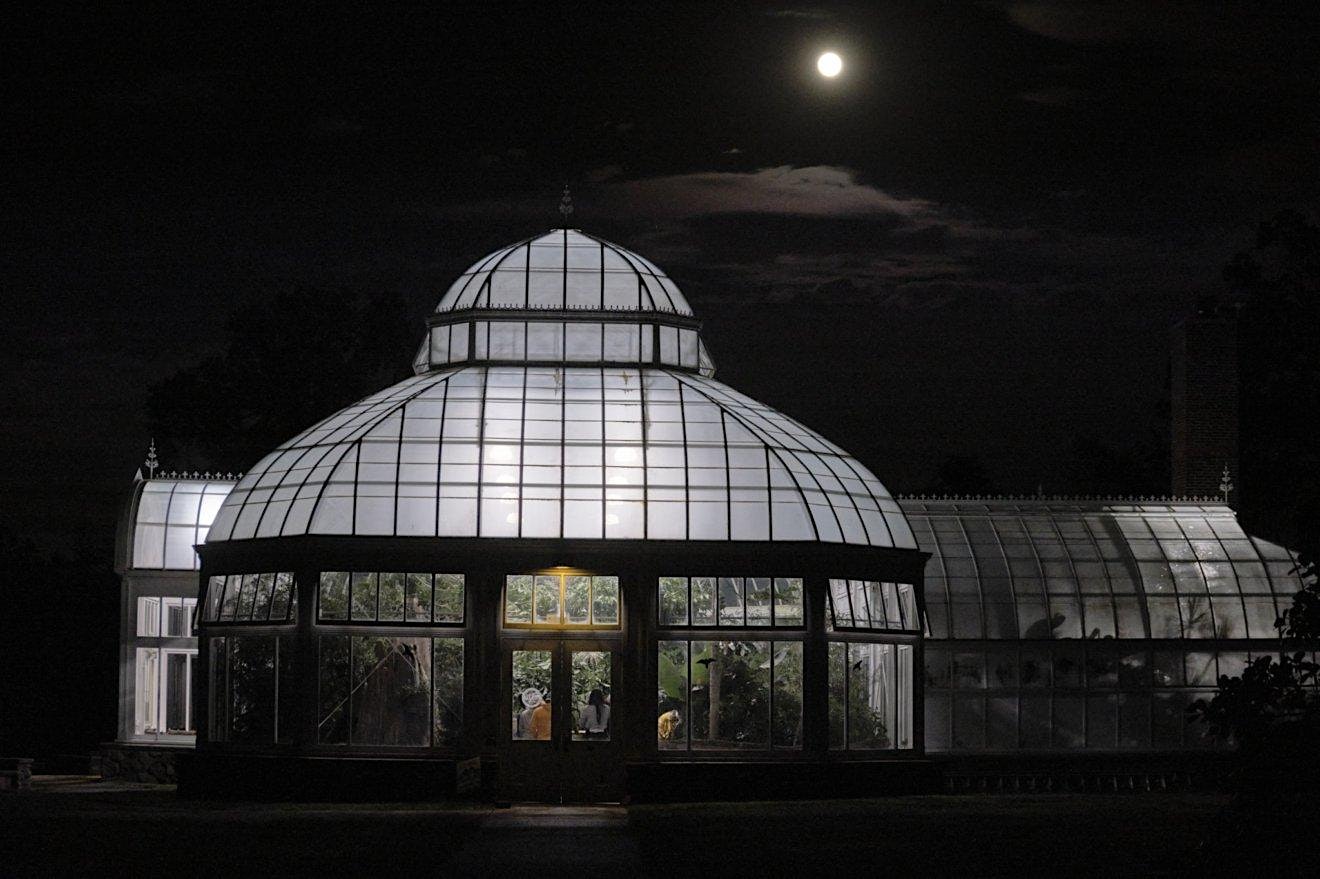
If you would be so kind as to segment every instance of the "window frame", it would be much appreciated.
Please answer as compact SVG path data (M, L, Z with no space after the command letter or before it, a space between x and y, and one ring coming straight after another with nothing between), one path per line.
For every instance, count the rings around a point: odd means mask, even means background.
M523 632L589 632L618 633L623 631L624 616L622 578L615 574L599 574L573 570L549 570L505 575L500 595L500 625L503 630ZM531 590L530 621L510 621L508 611L510 582L516 577L527 577L532 579ZM566 604L569 578L587 578L589 582L587 601L588 619L587 623L567 622ZM558 579L558 599L557 610L558 622L537 622L537 579L553 577ZM596 580L614 580L614 604L616 616L614 623L595 623Z
M807 578L800 576L725 576L711 577L699 576L658 576L655 584L656 606L655 623L657 632L689 632L705 630L724 632L739 631L761 633L774 631L800 633L807 629ZM746 580L765 580L769 581L769 617L765 623L749 623ZM714 623L695 622L692 581L696 579L714 580ZM680 623L668 622L663 617L663 591L667 581L683 580L686 614L685 621ZM723 622L719 599L722 580L735 580L743 582L739 591L743 622ZM779 620L779 581L797 581L799 598L796 617L784 623Z
M461 572L407 571L320 570L316 572L315 623L317 627L385 627L389 628L462 630L467 628L467 575ZM382 573L404 577L404 604L403 619L380 619L380 580ZM460 615L458 620L436 620L437 581L439 577L457 578L460 594L458 605ZM425 619L408 619L406 606L409 584L408 577L421 576L430 577L430 594L429 617ZM374 578L376 595L374 615L370 618L353 616L353 589L356 575L369 574ZM343 575L347 577L344 617L328 617L323 614L326 575Z

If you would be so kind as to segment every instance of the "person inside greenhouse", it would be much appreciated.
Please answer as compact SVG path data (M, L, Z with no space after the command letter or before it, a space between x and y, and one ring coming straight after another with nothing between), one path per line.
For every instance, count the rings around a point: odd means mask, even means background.
M674 740L682 721L681 712L675 708L662 713L659 717L657 723L658 738L663 741L669 741Z
M550 708L539 690L534 687L529 687L520 694L520 700L524 707L517 717L514 738L520 740L548 740L550 736Z
M579 727L581 731L589 735L607 735L609 728L610 706L605 695L600 688L591 689L586 706L582 709L579 715Z

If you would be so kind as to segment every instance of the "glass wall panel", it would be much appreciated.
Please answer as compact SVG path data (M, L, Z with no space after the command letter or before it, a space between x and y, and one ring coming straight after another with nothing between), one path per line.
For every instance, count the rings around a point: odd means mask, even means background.
M160 731L159 719L160 685L160 651L156 648L137 648L135 655L135 711L134 730L136 735L153 734Z
M724 641L720 642L693 642L691 647L692 707L692 748L697 749L765 749L769 747L770 667L769 642Z
M460 574L441 574L402 572L322 572L320 576L318 619L322 621L336 621L426 624L462 624L464 617L464 576ZM282 586L277 576L272 609L280 605Z
M773 653L772 670L773 692L771 726L771 745L775 748L798 749L803 745L802 717L803 713L802 697L803 689L803 647L801 641L781 642L770 642Z
M165 706L164 713L166 734L189 734L193 732L191 720L190 687L192 659L192 652L164 650L165 664L164 672L165 676Z
M549 651L529 650L513 650L512 655L512 725L511 735L514 740L528 740L549 741L553 734L553 714L551 706L553 653Z
M803 587L801 578L665 577L659 580L658 616L661 628L688 626L716 626L725 627L768 626L800 627L803 623Z
M345 572L321 572L319 586L318 617L322 620L344 620L348 618L349 573Z
M795 626L803 626L803 581L799 578L774 578L774 618L776 625Z
M438 637L432 639L433 723L432 744L441 747L452 747L458 744L462 732L464 715L464 640L460 637Z
M613 576L543 574L539 575L509 575L506 579L504 620L506 626L557 628L617 628L620 621L618 578Z
M352 636L351 648L352 654L350 686L350 740L352 744L394 746L426 746L429 742L430 720L431 639L378 636Z
M574 720L572 735L574 741L608 741L611 736L612 653L608 651L570 650L570 704Z
M913 747L912 694L913 655L911 646L885 643L855 642L831 642L829 646L830 747L857 750L907 749ZM934 666L928 666L927 673L939 677L937 656Z
M768 750L773 748L796 749L802 746L802 645L799 641L660 641L657 649L660 689L656 737L661 750Z
M683 750L687 748L688 686L688 643L684 641L663 641L658 641L657 666L658 675L657 734L658 747L663 750Z
M660 577L659 582L658 607L660 627L683 626L688 625L688 586L686 578L670 577Z

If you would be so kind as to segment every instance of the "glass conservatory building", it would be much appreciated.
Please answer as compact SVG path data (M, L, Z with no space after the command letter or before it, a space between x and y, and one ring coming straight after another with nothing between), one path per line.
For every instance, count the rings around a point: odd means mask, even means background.
M1268 649L1276 598L1299 587L1286 552L1245 536L1226 505L894 500L870 470L812 430L718 382L698 324L677 286L644 257L580 232L562 229L501 249L473 265L441 297L413 363L415 376L331 415L263 458L239 481L167 478L139 482L121 535L124 606L120 739L124 748L191 744L182 782L198 790L436 795L478 784L500 797L551 800L912 789L929 783L936 755L1172 752L1198 743L1182 726L1180 707L1253 650ZM185 621L196 598L195 634Z

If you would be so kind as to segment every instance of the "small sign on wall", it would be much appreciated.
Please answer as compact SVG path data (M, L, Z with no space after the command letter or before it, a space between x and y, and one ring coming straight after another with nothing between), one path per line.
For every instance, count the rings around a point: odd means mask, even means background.
M471 793L479 791L481 786L481 758L479 756L456 762L455 792L459 794Z

